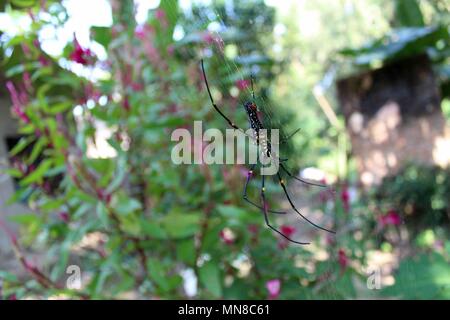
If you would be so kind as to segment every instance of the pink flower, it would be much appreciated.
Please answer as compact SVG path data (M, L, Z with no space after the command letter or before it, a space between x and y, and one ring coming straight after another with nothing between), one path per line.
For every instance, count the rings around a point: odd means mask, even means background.
M389 210L387 214L379 217L379 222L382 227L390 225L392 225L396 226L401 224L401 218L399 214L394 210Z
M30 164L27 169L27 174L31 174L34 170L35 172L36 166L34 164Z
M45 67L46 66L50 65L50 61L43 55L40 55L38 59L39 63L43 66Z
M30 122L30 118L26 114L24 110L24 106L28 103L28 99L25 92L21 92L19 93L16 89L14 85L11 81L6 82L6 86L10 94L12 102L13 103L12 110L23 122L27 124Z
M41 188L43 189L45 193L50 194L51 194L52 190L51 185L51 183L47 180L45 181L41 184Z
M95 88L92 84L89 84L84 87L84 97L81 99L83 104L87 102L90 99L97 103L100 98L102 94L100 91Z
M330 192L330 190L324 190L320 191L318 196L321 203L324 204L333 199L334 199L334 192ZM327 182L326 178L324 178L319 181L319 182L324 185L327 185Z
M141 91L145 88L144 87L143 84L136 82L132 82L131 85L132 90L136 92Z
M29 72L25 71L22 76L22 79L25 87L28 92L32 92L33 91L33 87L31 77Z
M156 19L160 20L160 21L166 18L166 15L164 10L160 9L158 9L157 11L156 9L155 15Z
M137 39L138 38L140 40L144 40L145 38L146 33L145 32L145 27L140 25L141 26L137 26L134 33Z
M145 41L143 41L143 47L146 54L150 62L155 66L161 69L166 69L167 65L163 60L157 48L154 44L155 43L150 37L149 39L145 39Z
M282 225L280 228L281 233L290 238L294 234L296 230L295 227L287 225ZM283 238L281 238L278 243L278 247L280 250L284 250L285 249L289 246L289 242L287 239Z
M180 108L181 107L174 103L167 105L167 112L171 114L174 114L178 112Z
M232 245L233 244L235 239L234 240L234 235L231 230L227 229L224 229L220 231L219 235L221 239L224 243L228 245Z
M89 65L93 64L94 60L93 62L94 55L90 49L86 49L82 48L77 39L75 35L74 36L74 49L70 55L69 59L77 63L79 63L83 65Z
M162 28L165 29L168 27L169 23L167 18L166 13L163 9L157 9L155 12L155 17L159 22Z
M258 242L258 237L259 239L258 233L259 229L258 225L254 224L249 224L247 228L251 235L250 239L251 243L256 244L254 243Z
M443 250L445 247L445 245L443 241L441 240L435 240L434 244L433 242L433 247L437 250Z
M171 45L167 47L167 52L169 56L171 56L175 53L175 49L174 45Z
M295 227L287 225L282 225L280 228L280 230L285 236L290 237L294 234L296 230Z
M31 52L30 48L27 44L23 43L21 43L21 47L26 57L30 58L31 54Z
M266 287L268 291L269 295L268 296L269 299L277 299L280 293L281 285L281 281L278 279L274 279L266 282Z
M343 249L339 249L338 254L338 262L340 266L342 271L345 270L349 263L349 259L346 254L346 253Z
M249 232L253 234L257 234L259 228L258 225L252 224L251 224L247 227Z
M214 43L215 40L213 36L210 32L207 32L202 35L202 39L206 44L210 44Z
M134 33L137 39L138 38L140 40L144 40L154 33L155 30L154 29L151 25L147 24L142 24L144 25L139 25L135 28L135 32Z
M235 84L238 88L238 89L242 91L243 90L247 89L249 86L250 85L248 80L237 80L235 83Z
M201 36L204 43L208 45L215 44L216 48L221 52L225 51L224 50L224 45L225 47L224 41L218 34L214 35L210 32L206 32L201 35Z
M107 203L108 205L110 202L112 197L110 193L106 193L104 189L98 188L96 191L98 199L99 199Z
M342 203L343 203L344 210L347 212L349 212L350 208L350 194L347 186L344 186L341 192L341 195L340 195Z
M122 104L124 109L127 111L129 111L131 108L130 101L129 103L129 99L126 95L125 97Z
M70 221L70 217L68 213L66 212L61 212L57 215L59 215L59 217L63 222L68 223Z
M331 245L330 246L334 244L336 241L336 237L333 235L327 233L326 236L325 242L326 240L327 245Z

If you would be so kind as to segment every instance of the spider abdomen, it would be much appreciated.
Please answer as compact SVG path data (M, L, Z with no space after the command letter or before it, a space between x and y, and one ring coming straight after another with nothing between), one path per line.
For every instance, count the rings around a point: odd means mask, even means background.
M270 145L268 142L268 138L261 122L258 117L256 104L252 102L247 102L244 106L246 110L249 119L250 125L254 132L255 133L256 143L261 149L263 155L270 157L271 151Z

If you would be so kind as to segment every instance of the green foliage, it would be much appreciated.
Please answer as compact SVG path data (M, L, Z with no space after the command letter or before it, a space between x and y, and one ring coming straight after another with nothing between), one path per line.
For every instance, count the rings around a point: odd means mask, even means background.
M448 214L450 207L450 200L448 196L450 193L450 171L447 169L442 169L438 167L432 167L416 165L409 165L395 176L386 178L378 189L376 197L380 202L382 207L390 208L397 208L405 218L405 222L410 228L416 232L426 227L435 226L449 223Z
M2 52L8 52L2 66L12 89L26 99L14 102L13 109L21 123L20 131L23 136L10 154L17 166L7 171L19 179L19 189L10 201L26 201L31 211L11 218L20 228L19 242L11 241L17 252L29 249L44 253L42 270L29 270L27 257L21 260L28 277L23 281L2 272L0 276L6 289L1 294L16 294L19 299L33 295L48 297L58 294L81 298L115 298L129 292L145 297L177 298L186 296L180 271L193 270L198 284L197 298L266 298L265 282L281 274L285 283L298 283L307 273L300 267L295 267L293 258L302 250L291 247L279 250L279 240L267 229L258 209L246 205L241 198L243 178L238 167L200 166L175 166L170 159L170 134L174 128L185 127L192 130L193 120L208 119L208 125L224 128L225 124L212 109L205 91L199 68L200 52L211 49L218 55L206 61L213 90L222 92L222 99L216 101L233 117L228 106L237 100L229 94L236 81L249 76L251 68L259 66L258 87L266 102L270 103L264 92L273 79L272 62L265 54L264 48L274 24L274 11L260 3L257 11L254 6L235 6L240 15L256 19L250 30L242 20L227 16L222 5L217 6L226 27L219 35L226 42L225 53L235 46L240 48L236 55L230 57L205 39L205 26L189 23L189 18L180 12L176 1L163 1L159 8L149 11L146 25L137 27L133 21L134 1L120 1L113 11L113 27L92 27L91 38L106 49L107 63L98 63L95 57L76 42L67 44L60 56L48 56L41 48L37 34L51 22L37 18L33 29L2 41ZM114 155L103 159L87 155L98 144L99 123L112 130L107 142ZM69 264L80 265L85 282L81 291L65 289L66 269ZM94 80L73 73L70 63L89 71L102 65L107 74L100 79ZM172 39L175 25L182 25L187 32L186 37L177 43ZM62 8L49 2L40 9L52 15L60 16ZM296 286L291 285L282 297L289 298L297 297ZM260 270L241 276L241 268L261 266ZM226 230L234 235L231 242L225 241L221 235ZM236 71L225 67L234 63L240 67ZM263 27L267 36L254 31ZM276 269L266 264L273 259ZM309 275L312 285L316 277ZM310 258L306 255L297 258Z
M439 254L436 253L432 254L420 254L414 257L402 261L399 268L396 272L396 281L394 285L383 289L383 296L390 297L408 299L450 299L450 280L449 259Z
M418 1L414 0L395 0L395 24L401 27L424 27L424 21L422 13L420 9Z
M343 136L336 127L329 129L325 118L320 116L311 90L326 67L328 56L346 36L346 32L329 33L324 41L297 42L291 34L283 38L284 51L279 57L273 53L275 10L264 5L264 1L234 2L234 14L220 1L209 7L193 7L192 15L183 13L175 0L161 2L159 7L148 12L147 21L143 26L136 26L134 0L117 1L113 9L113 25L109 27L94 26L91 30L91 39L105 48L107 61L101 61L76 43L68 43L60 55L51 57L42 50L38 34L50 25L63 26L67 14L61 3L48 1L39 8L37 2L16 1L6 9L10 14L27 15L29 6L48 14L37 16L30 29L14 36L2 35L2 70L21 99L11 107L19 121L21 138L10 154L13 166L6 172L18 180L18 189L11 202L23 201L31 209L10 218L19 228L18 240L10 233L12 246L20 255L25 277L1 271L1 298L15 296L19 298L65 296L71 298L103 299L128 297L151 298L186 298L182 273L190 271L197 282L196 298L261 299L268 297L267 282L276 279L281 283L280 299L309 299L356 298L365 279L361 268L366 262L365 252L378 247L374 235L374 216L364 199L350 204L344 188L338 188L337 193L318 201L318 209L330 216L339 233L334 238L320 232L306 233L314 243L309 247L290 246L265 226L260 210L242 201L243 166L214 166L174 165L170 158L172 130L182 127L192 130L193 120L204 120L208 127L225 128L226 124L211 107L199 67L199 59L204 57L213 93L224 112L244 126L244 113L235 111L240 107L239 101L250 99L248 90L237 91L237 82L255 72L258 103L274 111L270 120L297 129L297 123L292 115L296 108L301 108L302 130L300 159L308 164L314 162L317 153L324 154L333 148L328 145ZM304 73L297 74L297 69L288 70L293 78L282 80L299 86L281 96L271 91L291 55L300 47ZM441 218L448 180L444 174L442 185L428 188L422 180L408 190L411 196L429 192L431 207ZM67 265L80 265L84 283L81 290L70 290L65 287ZM404 198L399 194L405 184L414 185L414 180L400 181L388 198L400 206ZM419 247L432 248L437 233L421 233L415 242ZM324 17L333 21L335 8L325 1L307 6L319 6L326 13ZM26 254L30 250L42 253L42 264L33 268ZM108 156L98 158L93 150L107 142ZM181 27L186 35L179 42L173 39L174 30ZM222 26L218 33L212 33L206 28L215 22ZM99 136L105 126L111 133L104 142ZM84 77L100 69L104 71L100 78ZM428 29L422 37L435 37L437 30ZM253 187L248 196L258 200L259 191ZM268 180L267 188L276 198L275 186ZM270 215L273 224L279 224L278 217ZM345 41L360 42L350 37Z
M347 47L338 51L344 58L351 62L352 66L358 69L370 69L377 68L384 64L394 61L403 59L420 54L427 54L433 62L437 74L443 97L448 97L450 93L450 74L448 69L448 65L450 53L450 34L448 28L448 22L447 18L450 11L450 7L446 6L440 2L428 1L421 2L429 5L434 8L433 13L434 21L428 25L425 23L422 11L418 1L412 0L396 0L393 20L395 29L379 38L370 41L361 47L353 48Z
M427 52L430 47L434 47L439 41L443 41L448 42L450 38L447 28L426 27L424 28L406 28L398 29L387 35L368 44L362 48L356 49L342 49L340 53L351 58L356 65L363 66L370 66L374 61L386 63L392 61L402 59Z
M218 298L222 296L222 283L221 285L222 278L220 275L220 270L216 263L212 262L207 262L202 266L200 267L199 274L199 280L212 295L213 298Z

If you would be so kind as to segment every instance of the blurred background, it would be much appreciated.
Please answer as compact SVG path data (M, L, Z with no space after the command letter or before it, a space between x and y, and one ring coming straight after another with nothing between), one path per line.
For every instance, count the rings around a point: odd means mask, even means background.
M65 0L1 0L0 13L0 299L182 299L450 299L450 126L450 2L443 0L304 0L300 1L166 0ZM203 128L227 129L227 123L214 111L207 95L199 60L203 59L214 99L223 112L243 129L249 127L242 104L251 99L250 76L254 74L256 99L266 126L279 129L284 137L301 128L280 151L289 168L298 176L328 184L330 188L309 187L287 178L288 190L303 215L338 232L333 236L311 226L294 213L276 180L265 182L271 209L287 209L288 215L270 215L270 219L282 233L298 241L312 242L307 247L290 243L266 227L261 211L244 201L242 195L248 168L243 165L175 165L171 159L173 129L184 128L193 131L194 121L203 121ZM255 176L249 188L249 198L260 203L260 176Z

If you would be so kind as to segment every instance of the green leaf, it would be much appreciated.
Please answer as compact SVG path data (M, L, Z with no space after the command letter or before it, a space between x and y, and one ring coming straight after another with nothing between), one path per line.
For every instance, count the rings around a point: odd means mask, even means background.
M200 216L199 214L190 214L172 213L162 218L162 225L167 232L171 238L175 238L176 239L188 237L193 235L197 232L199 228Z
M9 175L10 176L14 178L19 178L23 177L23 173L18 169L12 168L10 169L0 170L0 173L4 173Z
M121 225L123 229L125 232L136 236L140 234L141 230L141 224L139 219L136 215L132 214L127 215L118 217L120 218Z
M119 197L118 201L115 205L114 207L116 212L120 214L121 215L127 215L135 211L143 209L141 203L137 200L133 198L123 197Z
M33 123L29 123L29 124L24 125L19 128L19 133L26 135L34 134L36 129L35 125Z
M396 18L395 22L398 26L403 27L422 27L425 25L422 13L420 9L419 3L415 0L396 0L395 9L395 18Z
M220 214L227 218L231 218L240 219L246 216L247 215L247 211L241 208L235 206L227 205L218 205L217 208Z
M175 275L168 278L168 280L169 290L172 290L176 288L181 286L183 282L183 278L179 275Z
M91 34L93 39L100 44L106 49L107 49L111 41L111 28L109 27L108 27L95 26L91 27Z
M159 118L158 122L148 123L145 127L146 130L157 130L163 128L174 127L178 127L184 124L186 120L184 118L176 117L168 117L160 119Z
M57 255L58 257L57 262L53 270L52 269L52 274L55 278L59 278L65 271L67 267L70 254L70 251L72 243L66 239L63 243L59 246Z
M44 211L53 211L62 207L66 202L67 201L63 198L58 198L56 199L52 198L48 198L47 200L46 198L42 204L40 204L40 209Z
M51 75L53 71L52 67L43 67L41 66L35 70L31 77L32 82L38 81L37 80L41 77L43 77Z
M2 279L10 282L14 282L18 281L18 280L17 276L12 273L0 270L0 279Z
M167 239L168 236L167 233L159 223L151 221L143 220L141 222L142 229L145 234L153 238L158 239Z
M111 193L117 189L122 184L127 173L126 169L127 167L127 161L126 163L127 157L123 156L119 156L117 160L117 168L114 176L110 182L109 180L109 184L107 188L106 187L106 192ZM119 146L119 150L121 150ZM117 147L116 150L118 150Z
M50 114L55 115L63 112L69 110L72 106L72 102L68 101L66 101L62 102L56 103L50 106L49 107L47 111Z
M165 273L165 269L161 262L158 260L154 258L148 258L147 261L147 269L150 276L152 280L156 283L158 288L162 291L167 291L171 288L168 282L168 279Z
M385 36L370 43L360 48L354 49L347 48L340 51L340 53L353 59L353 63L360 66L369 66L374 61L380 61L384 62L396 60L413 56L426 52L429 48L434 46L440 40L448 41L449 33L447 29L442 27L409 27L394 30Z
M30 164L34 163L41 153L45 147L48 143L48 141L46 137L40 137L34 145L30 156L28 157L27 162L29 164Z
M104 226L108 226L108 223L109 219L107 209L103 203L99 201L97 204L96 211L98 217Z
M227 205L219 205L218 204L217 209L222 216L225 217L229 224L233 224L245 222L250 222L254 221L255 218L260 216L251 214L251 212L247 209L243 209L235 206Z
M10 154L11 156L15 156L21 152L34 141L34 137L30 136L28 137L22 137L16 145L11 149Z
M7 78L11 78L17 75L19 75L23 73L26 69L26 66L23 64L18 64L20 65L16 65L8 69L5 74Z
M20 8L26 8L34 6L36 4L37 0L11 0L11 4Z
M199 279L202 285L216 298L222 297L222 286L219 267L216 263L212 261L207 261L199 270Z
M79 219L83 216L88 212L92 210L93 208L92 204L90 203L83 203L78 207L77 208L73 214L74 219Z
M191 266L195 265L195 257L196 259L195 250L195 246L194 239L189 239L183 241L179 243L176 249L177 255L178 258L182 261L186 263Z
M36 223L40 224L41 222L41 217L40 217L33 213L29 213L31 214L19 214L13 215L8 217L8 221L9 220L16 223L26 225Z
M95 297L101 293L108 278L112 276L113 270L111 266L112 263L111 259L114 257L110 256L109 259L101 263L98 268L99 272L95 274L93 278L89 284L90 293Z
M51 159L47 159L43 161L42 161L36 169L19 183L22 186L28 185L36 182L41 184L46 173L51 167L53 164L53 160Z

